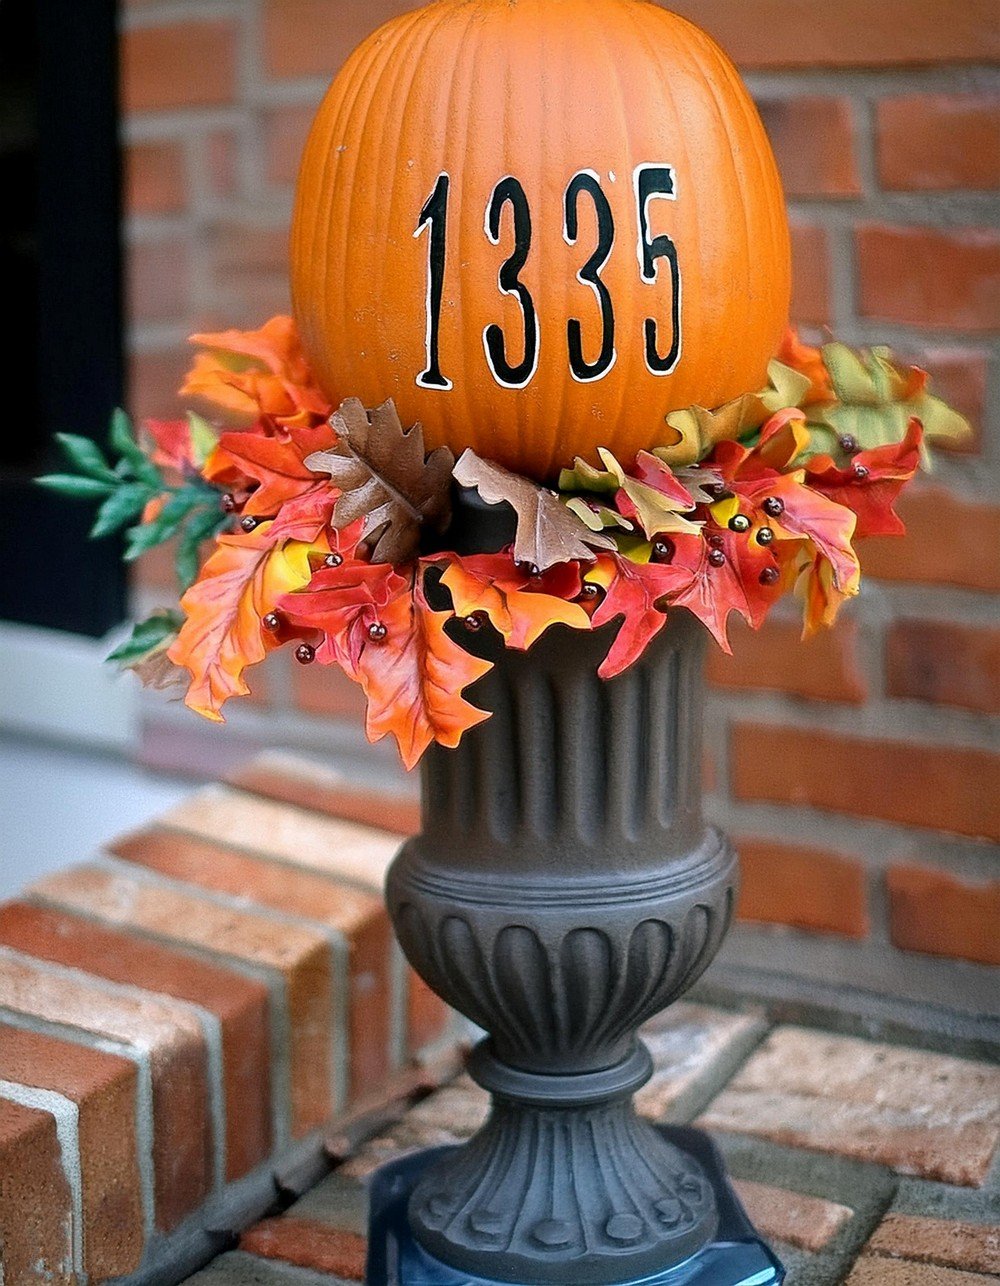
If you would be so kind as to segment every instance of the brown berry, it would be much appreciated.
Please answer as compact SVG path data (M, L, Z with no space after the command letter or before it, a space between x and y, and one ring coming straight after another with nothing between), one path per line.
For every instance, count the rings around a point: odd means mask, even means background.
M281 625L281 617L275 612L271 612L264 616L262 623L264 628L269 632L273 633L278 631Z
M785 506L783 501L778 497L766 497L762 506L766 514L773 518L777 518L784 512Z
M774 538L774 533L772 529L766 526L762 526L756 534L756 541L761 545L766 546L773 542Z
M469 631L474 633L480 631L485 623L483 613L476 612L466 616L463 620L464 627Z
M237 503L235 497L232 493L225 493L221 499L221 507L224 513L230 514L236 511L237 507Z
M773 586L779 580L780 574L778 568L773 566L763 568L759 575L759 581L762 585L769 586Z
M715 567L722 567L726 562L726 556L723 550L719 548L712 548L708 555L708 560L711 565Z
M736 513L729 521L728 525L731 530L738 533L744 533L749 530L752 524L750 519L747 515L740 513Z
M369 640L373 643L378 644L384 641L387 636L388 631L386 626L381 621L375 621L370 624L367 629L367 633Z
M315 657L315 648L308 644L302 643L296 649L294 655L297 662L304 665L312 663Z
M324 559L323 565L328 568L336 568L342 565L344 560L342 555L336 552L330 552Z
M584 600L589 601L597 600L601 592L600 587L593 583L585 582L582 587L579 597Z
M854 454L860 449L860 445L856 437L851 434L842 434L839 439L839 446L846 454Z
M669 562L675 554L675 547L672 541L661 537L652 544L652 560L658 562Z
M717 533L708 536L708 544L713 548L722 548L724 545L724 537Z
M249 533L254 531L258 524L258 519L250 515L246 515L241 520L240 525L244 532Z
M856 479L860 480L864 480L868 478L870 473L869 469L865 466L861 464L855 464L853 467L853 473Z

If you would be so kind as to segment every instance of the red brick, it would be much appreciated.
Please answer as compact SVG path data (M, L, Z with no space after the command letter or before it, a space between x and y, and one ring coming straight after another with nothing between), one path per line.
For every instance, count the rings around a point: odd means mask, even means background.
M882 187L895 190L993 189L1000 186L1000 95L974 94L936 95L913 94L883 99L877 105L877 129L879 172Z
M323 935L289 923L279 923L244 910L233 910L151 880L132 879L97 866L79 866L39 881L31 891L45 901L137 932L152 934L165 941L270 970L281 983L287 1002L287 1052L291 1067L291 1122L293 1135L299 1136L322 1124L331 1113L332 969L329 944Z
M966 1271L1000 1274L1000 1228L996 1225L981 1225L947 1219L922 1217L889 1212L885 1217L864 1248L867 1255L877 1255L939 1265Z
M235 101L237 25L225 21L209 20L127 29L121 39L122 76L122 106L126 114L176 108L222 105Z
M212 1131L209 1110L207 1049L201 1024L189 1008L169 999L145 993L138 997L111 991L103 984L82 973L41 964L27 956L11 952L0 955L0 1005L45 1023L69 1027L120 1042L148 1056L152 1087L153 1156L156 1226L168 1231L206 1198L211 1186Z
M951 0L945 5L933 0L886 0L874 7L866 0L841 0L837 5L789 4L787 0L756 0L751 10L730 0L669 0L667 6L707 30L740 65L757 68L812 68L816 66L897 66L961 62L984 63L1000 59L1000 37L993 0Z
M857 196L862 191L854 151L854 131L850 101L844 98L803 96L791 98L765 98L757 100L757 105L776 155L786 195L790 197Z
M124 155L125 185L125 206L128 214L172 214L182 212L186 205L184 162L182 147L177 142L163 142L135 143L126 149Z
M1000 591L1000 507L960 498L940 487L919 486L903 495L896 507L907 528L906 537L881 537L866 539L858 546L864 575L891 581L951 585L970 590Z
M993 788L1000 776L1000 756L978 749L899 742L828 733L819 730L744 723L733 726L731 740L733 791L737 798L809 806L857 816L985 838L1000 839L1000 793Z
M0 1274L0 1279L14 1286L72 1286L76 1279L72 1269L72 1250L69 1234L73 1213L71 1192L61 1165L61 1149L52 1115L0 1097Z
M930 391L964 416L969 421L972 432L967 438L953 442L943 439L935 444L935 451L945 451L951 454L975 454L980 451L986 407L989 360L988 355L980 349L948 348L931 347L920 349L910 348L899 356L927 371L930 376Z
M784 1145L886 1165L899 1173L956 1185L979 1186L985 1182L1000 1139L1000 1069L989 1063L795 1027L779 1027L761 1044L712 1103L698 1124L712 1130L732 1131Z
M990 229L956 229L945 231L923 227L867 225L855 230L859 276L859 311L862 316L887 322L976 333L1000 329L1000 232Z
M741 886L737 915L740 920L784 924L806 930L859 938L867 936L869 929L867 886L863 867L857 860L819 849L785 844L763 839L740 838L736 844L740 856Z
M210 230L209 243L215 286L237 306L244 309L258 319L269 314L289 310L288 261L288 226L266 227L248 223L225 221L217 224Z
M265 116L264 136L266 175L268 183L280 186L292 186L296 181L302 151L317 108L318 104L295 105L276 108Z
M821 631L807 641L801 639L801 626L795 622L772 618L757 632L741 623L732 632L733 655L728 656L718 648L710 648L706 671L709 682L718 687L737 689L762 689L783 692L808 699L862 704L866 699L867 686L860 670L856 653L856 628L853 621L842 620L834 629Z
M267 0L265 8L265 55L267 71L274 76L333 76L347 56L357 44L384 22L402 12L418 7L418 0L339 0L334 16L327 0Z
M133 352L129 355L128 380L128 407L137 421L146 418L170 418L180 414L181 404L178 394L185 374L191 363L191 354L182 346L164 352Z
M850 1208L835 1202L747 1180L734 1180L733 1185L753 1224L763 1235L812 1252L820 1251L854 1215Z
M215 130L208 134L205 141L209 188L213 195L221 198L234 196L239 188L238 155L238 141L235 134L228 130Z
M901 949L974 961L983 964L1000 965L1000 880L977 884L962 881L949 873L919 866L897 864L886 872L891 939Z
M886 688L888 695L960 707L989 714L1000 714L1000 629L914 619L900 619L891 624L886 639Z
M360 686L345 675L338 666L314 665L303 666L297 665L293 672L293 699L296 707L306 713L331 718L346 719L358 723L363 722L366 706L364 695Z
M240 1248L264 1258L278 1260L322 1273L334 1274L339 1278L359 1282L364 1281L367 1241L355 1233L338 1229L311 1219L285 1215L264 1220L243 1234L240 1239Z
M420 822L420 800L399 794L362 789L323 764L280 752L268 752L245 764L228 777L229 784L245 791L326 815L356 822L403 836L418 833Z
M188 243L179 237L162 241L132 243L128 254L126 270L129 319L131 323L174 321L184 320L188 313L190 280Z
M343 935L349 951L349 1062L351 1094L359 1094L370 1089L390 1073L390 927L383 900L352 888L341 882L254 857L179 833L151 828L118 839L108 847L115 855L194 886L223 893L294 916L321 923Z
M271 1148L270 1047L267 988L262 984L184 953L49 908L13 902L0 909L0 942L38 958L83 970L87 973L196 1004L216 1015L220 1021L226 1115L226 1178L239 1178L266 1157Z
M83 1270L99 1279L126 1274L138 1267L144 1244L143 1214L135 1128L137 1081L136 1066L127 1059L41 1034L0 1024L0 1080L57 1092L77 1105L83 1225L85 1229Z
M830 297L830 272L828 238L825 230L815 225L807 225L793 221L791 225L792 269L792 285L791 318L798 324L822 326L831 320Z

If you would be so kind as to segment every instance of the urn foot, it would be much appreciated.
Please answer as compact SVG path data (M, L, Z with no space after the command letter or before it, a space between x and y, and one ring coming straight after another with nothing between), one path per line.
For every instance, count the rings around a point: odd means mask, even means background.
M413 1236L407 1209L433 1191L436 1173L449 1172L464 1148L435 1148L403 1158L382 1168L372 1182L367 1286L499 1286L500 1281L528 1286L551 1280L579 1286L590 1281L614 1282L618 1286L780 1286L786 1276L779 1260L756 1235L724 1173L720 1155L706 1135L689 1127L646 1127L671 1165L680 1165L679 1174L695 1175L706 1185L706 1203L718 1221L708 1241L679 1262L640 1273L627 1267L627 1257L618 1260L621 1271L615 1276L583 1276L582 1259L564 1263L561 1277L539 1277L536 1260L530 1276L485 1277L475 1271L475 1264L455 1268L437 1258ZM496 1272L497 1259L489 1255L490 1270ZM517 1211L502 1211L502 1216L517 1216Z

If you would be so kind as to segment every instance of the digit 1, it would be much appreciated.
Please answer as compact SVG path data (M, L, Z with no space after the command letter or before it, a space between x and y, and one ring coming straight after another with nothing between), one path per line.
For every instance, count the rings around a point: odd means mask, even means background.
M666 259L670 265L671 288L671 344L666 354L661 357L657 344L657 321L648 317L644 322L646 366L653 375L667 375L675 369L681 352L681 277L676 247L671 238L664 234L649 239L649 202L656 197L676 201L675 176L671 166L641 165L635 169L634 176L638 223L638 256L642 281L654 284L658 278L658 259Z
M587 363L583 355L581 322L574 318L568 320L567 329L570 368L573 378L579 382L592 382L600 379L613 367L617 357L614 345L614 311L611 297L600 275L610 256L614 241L614 224L612 210L596 173L588 170L575 174L566 189L564 201L564 238L568 245L575 245L578 234L578 200L580 193L586 192L593 202L597 220L597 248L577 274L577 280L592 288L600 306L602 325L602 337L599 355L593 363Z
M507 361L505 339L502 328L494 323L484 328L483 337L487 362L495 379L504 387L518 389L525 387L536 371L539 353L539 337L537 319L532 296L519 278L530 250L532 228L530 210L522 185L515 177L507 176L495 186L486 210L485 231L492 244L499 245L501 216L505 204L510 204L513 216L514 250L499 270L498 283L501 291L518 299L521 307L524 325L524 356L518 364L512 365Z
M417 386L447 390L453 387L452 382L442 374L439 363L439 328L446 259L447 209L450 181L448 173L441 173L420 214L414 237L419 237L425 227L429 227L428 265L426 299L426 367L416 378Z

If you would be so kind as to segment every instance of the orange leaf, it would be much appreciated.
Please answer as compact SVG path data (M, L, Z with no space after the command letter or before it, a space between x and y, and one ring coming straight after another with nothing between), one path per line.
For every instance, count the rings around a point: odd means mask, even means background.
M235 477L257 484L244 507L244 512L252 516L265 517L274 515L285 502L313 489L329 490L329 480L309 470L304 463L306 455L332 446L335 440L332 429L325 423L312 427L301 427L275 434L256 431L228 432L223 434L203 469L207 481L226 483Z
M464 688L491 670L491 663L470 655L448 637L444 627L453 617L451 612L431 610L422 587L423 564L419 564L414 581L382 608L379 616L387 631L382 643L366 643L358 662L361 682L369 702L365 732L373 743L390 733L396 738L405 767L412 769L432 740L449 747L456 746L465 730L487 719L490 714L474 707L460 695Z
M528 649L550 625L558 623L583 630L590 629L590 617L581 604L574 602L582 588L579 565L561 564L540 576L534 577L519 568L509 554L452 557L440 580L451 593L456 613L463 618L483 611L510 648Z
M305 427L327 419L332 409L326 397L317 387L301 347L295 325L290 317L279 316L271 319L257 331L243 332L233 330L192 335L191 342L206 349L197 355L181 389L181 396L199 396L245 425L262 414L287 427Z
M187 669L192 676L185 701L190 708L214 721L222 721L221 709L227 698L250 692L242 672L263 659L272 641L262 629L262 618L273 610L281 596L306 584L310 578L309 554L329 549L318 528L310 541L277 540L271 523L263 523L252 532L219 536L216 549L202 568L198 579L180 600L187 618L168 654L172 662Z
M785 333L777 355L778 361L810 379L810 387L802 402L803 406L832 400L835 395L823 357L821 349L804 343L793 328L789 328Z

